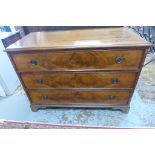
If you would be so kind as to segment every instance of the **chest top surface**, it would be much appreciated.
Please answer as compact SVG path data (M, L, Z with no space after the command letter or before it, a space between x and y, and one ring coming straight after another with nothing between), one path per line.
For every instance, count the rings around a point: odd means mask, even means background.
M130 29L126 27L120 27L118 28L102 28L94 29L74 30L59 31L49 32L34 32L29 34L16 42L8 47L6 50L7 52L18 51L26 51L26 52L34 50L39 50L60 49L69 49L90 48L111 48L132 47L142 47L146 48L150 46L150 43L145 40L142 38L137 34Z

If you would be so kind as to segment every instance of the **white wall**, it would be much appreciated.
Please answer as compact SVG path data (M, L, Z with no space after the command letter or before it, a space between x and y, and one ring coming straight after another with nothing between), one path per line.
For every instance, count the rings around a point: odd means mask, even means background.
M9 95L13 93L17 88L20 84L20 82L18 78L10 61L8 57L6 52L4 52L4 48L5 49L3 45L1 39L0 41L0 84L2 88L3 86L3 89L7 95Z

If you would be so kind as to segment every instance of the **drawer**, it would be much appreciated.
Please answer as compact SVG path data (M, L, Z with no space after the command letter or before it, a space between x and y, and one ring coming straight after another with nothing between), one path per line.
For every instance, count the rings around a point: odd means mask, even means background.
M129 97L130 96L130 92L128 91L89 91L91 90L84 91L78 90L80 91L49 91L46 90L42 91L30 91L28 92L32 101L32 104L39 104L60 105L82 105L84 102L84 105L117 105L115 106L122 105L126 105Z
M138 68L142 58L143 53L142 50L122 50L96 51L90 50L88 51L78 51L52 52L54 51L48 52L40 52L28 53L16 54L12 55L12 57L18 71L39 71L58 70L69 70L96 69L103 69L107 70L116 69L136 69Z
M97 72L77 73L74 72L70 73L63 73L60 72L56 73L22 73L21 76L23 81L27 89L34 88L32 89L39 88L132 88L136 77L136 73L132 72L127 73L111 72Z

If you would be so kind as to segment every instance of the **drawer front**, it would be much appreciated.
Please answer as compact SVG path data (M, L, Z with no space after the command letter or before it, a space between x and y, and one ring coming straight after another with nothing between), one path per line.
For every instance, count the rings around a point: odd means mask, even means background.
M136 73L123 73L109 72L111 73L105 72L100 72L76 73L64 73L58 72L60 73L50 73L52 74L46 73L35 73L29 74L31 73L25 73L21 74L21 76L26 87L26 88L30 89L28 88L132 88L136 77Z
M122 105L126 105L129 97L130 93L129 91L30 91L28 92L32 101L32 104L41 104L66 105L81 105L85 103L85 105Z
M16 65L17 70L20 71L38 71L43 70L41 71L56 70L69 70L80 69L78 70L87 69L137 69L139 66L143 53L141 50L137 50L115 51L92 51L90 50L89 52L85 51L67 52L40 52L28 54L16 54L12 55L12 57Z

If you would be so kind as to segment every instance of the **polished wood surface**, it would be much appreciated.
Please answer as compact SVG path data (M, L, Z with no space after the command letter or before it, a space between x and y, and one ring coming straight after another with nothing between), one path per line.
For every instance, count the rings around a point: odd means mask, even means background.
M27 52L33 50L57 49L66 49L87 48L102 48L133 47L149 47L151 43L149 43L143 39L131 30L126 27L122 27L124 28L109 28L97 29L77 30L60 31L52 32L37 32L31 33L15 43L8 47L6 51L10 52L19 51L25 51Z
M67 105L65 104L76 105L82 104L91 105L126 105L127 103L128 98L130 94L130 92L128 91L30 91L28 92L32 100L32 104L62 104Z
M147 52L146 50L151 45L132 31L126 28L107 28L105 29L101 29L66 31L33 33L28 35L11 46L7 48L7 52L18 75L29 99L31 103L31 107L32 111L36 111L38 108L51 107L108 107L116 109L119 108L125 112L129 112L130 101L137 83Z
M25 85L27 89L34 89L49 88L47 89L54 88L131 88L133 87L136 76L136 73L131 73L133 72L128 73L110 72L97 72L91 73L93 72L83 73L74 73L76 72L70 73L64 73L58 72L60 73L33 73L31 74L27 73L21 74L21 76Z
M138 69L143 54L142 50L98 50L90 50L86 51L82 50L83 51L70 51L62 52L64 51L56 52L46 52L48 53L41 52L25 54L16 54L12 55L13 60L15 63L18 71L38 71L57 70L75 70L80 69L78 70L87 69L102 69L106 70L111 69L134 69ZM122 59L120 63L117 63L116 60L119 57L123 58ZM34 61L34 64L31 62Z

